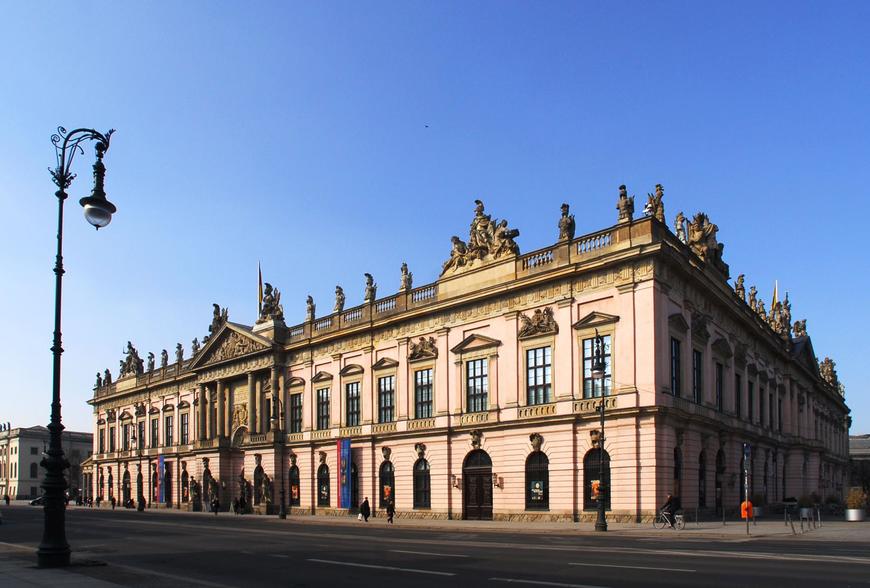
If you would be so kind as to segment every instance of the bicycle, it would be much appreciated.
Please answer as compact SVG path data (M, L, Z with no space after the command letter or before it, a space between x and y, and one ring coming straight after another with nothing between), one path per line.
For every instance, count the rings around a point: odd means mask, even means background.
M653 526L657 529L663 529L671 525L670 521L663 510L658 512L657 516L653 522ZM677 514L674 514L674 523L673 527L678 530L682 530L685 525L684 515L681 513Z

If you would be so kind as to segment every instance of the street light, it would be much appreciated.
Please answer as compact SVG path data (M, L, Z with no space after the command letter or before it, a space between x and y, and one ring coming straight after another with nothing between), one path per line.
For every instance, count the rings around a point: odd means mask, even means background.
M131 440L136 450L137 456L137 511L141 512L145 511L143 491L144 481L141 470L141 452L140 447L141 439L137 438L136 431L134 430L131 436ZM138 421L136 425L138 428Z
M601 383L601 401L598 408L600 415L600 431L598 444L599 454L598 510L595 531L607 532L607 525L605 513L605 494L608 490L604 482L604 446L605 436L604 432L605 418L605 393L604 380L606 373L606 366L604 362L603 339L596 328L595 332L593 361L591 375L594 381Z
M287 516L285 504L285 474L284 470L285 450L285 438L284 430L280 430L281 467L280 470L281 479L280 504L278 516L281 519L286 519ZM286 411L283 403L282 402L280 412L286 429ZM279 398L277 402L281 402Z
M56 149L57 167L49 170L58 189L55 194L58 200L57 250L55 268L55 305L53 343L51 349L53 354L51 418L48 427L50 434L49 447L41 463L46 472L41 486L44 492L44 528L43 537L37 551L38 567L61 567L70 565L70 547L66 540L64 492L67 486L63 471L70 466L63 453L60 391L61 355L63 351L61 340L61 313L63 265L62 254L63 206L67 196L66 190L76 176L69 170L77 152L84 153L80 143L91 140L96 141L95 148L97 159L93 166L94 186L91 195L80 200L87 221L98 229L109 224L116 207L106 199L104 188L105 166L101 160L108 148L113 129L104 134L92 129L76 129L69 133L60 126L57 133L52 135L51 140Z

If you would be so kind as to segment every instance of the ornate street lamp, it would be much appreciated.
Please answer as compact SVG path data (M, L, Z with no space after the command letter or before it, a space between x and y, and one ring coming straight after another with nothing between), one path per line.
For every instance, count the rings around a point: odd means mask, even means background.
M62 346L61 339L61 313L63 265L62 253L63 206L67 196L66 190L76 176L69 170L77 152L84 153L80 143L91 140L96 141L95 148L97 159L93 166L94 186L91 195L80 200L86 220L98 229L108 225L116 207L106 199L104 188L105 167L102 159L109 146L113 129L104 134L92 129L76 129L69 133L62 127L58 127L58 133L52 135L51 140L56 149L57 167L49 170L58 189L55 193L58 200L58 220L56 261L54 271L56 278L54 328L52 350L53 355L51 419L48 427L50 434L49 447L41 463L46 472L41 486L44 492L44 533L37 552L38 567L57 567L68 566L70 562L70 547L65 538L65 507L64 492L67 486L63 471L70 466L63 452L61 436L64 428L61 421L60 380Z
M605 436L604 432L605 420L605 397L604 380L606 373L606 367L604 362L603 339L596 328L594 340L594 350L591 374L594 381L601 383L601 401L598 408L600 415L600 430L598 446L599 452L599 475L598 498L598 512L594 530L603 532L607 531L607 525L605 513L605 497L608 490L604 482L604 446Z
M281 479L280 502L278 517L285 520L287 516L285 504L285 470L284 466L285 454L285 438L284 430L280 430L280 442L279 446L281 451L281 466L280 471ZM287 417L285 408L282 402L280 413L286 429L286 419ZM276 401L280 402L280 400L276 396Z
M136 450L138 462L137 469L138 469L136 482L137 486L137 511L142 512L145 510L144 505L144 500L143 491L144 481L141 470L141 448L140 450L141 439L138 439L135 430L134 430L131 436L131 440ZM136 426L138 426L138 422L136 422Z

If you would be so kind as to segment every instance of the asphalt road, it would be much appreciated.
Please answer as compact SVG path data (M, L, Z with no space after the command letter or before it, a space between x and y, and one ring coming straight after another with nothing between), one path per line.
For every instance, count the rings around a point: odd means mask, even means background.
M806 538L742 542L686 539L671 531L642 537L561 533L474 532L458 529L423 530L355 524L349 526L249 516L180 515L175 513L71 509L67 515L67 534L77 562L99 561L107 565L74 567L74 573L126 586L414 586L480 586L494 588L510 585L536 587L729 586L799 587L870 586L870 551L866 543L815 541ZM0 531L0 548L17 553L23 565L32 565L35 556L20 547L36 547L42 535L42 509L31 507L6 507Z

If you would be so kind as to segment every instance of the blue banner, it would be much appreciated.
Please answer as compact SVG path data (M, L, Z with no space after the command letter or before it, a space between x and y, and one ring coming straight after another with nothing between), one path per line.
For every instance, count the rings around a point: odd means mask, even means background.
M341 439L337 441L339 457L339 477L340 499L339 508L351 508L356 505L351 505L351 476L352 470L351 447L351 443L350 439Z
M164 487L163 480L164 476L165 460L164 455L158 455L157 479L157 483L159 491L158 498L158 503L165 503L164 491Z

